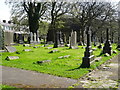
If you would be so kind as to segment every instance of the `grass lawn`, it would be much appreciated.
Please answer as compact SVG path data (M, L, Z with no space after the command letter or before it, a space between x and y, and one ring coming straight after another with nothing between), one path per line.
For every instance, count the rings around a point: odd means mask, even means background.
M0 90L3 89L8 88L13 89L11 88L16 88L16 87L5 85L0 85Z
M71 78L76 79L80 78L81 77L89 72L89 70L94 69L98 66L103 63L107 60L116 55L118 54L113 54L112 56L106 57L102 56L102 60L101 60L98 62L92 63L91 68L87 69L88 68L81 69L83 68L78 69L74 69L77 68L81 65L82 61L82 56L83 58L85 49L80 46L79 45L79 49L69 49L69 47L62 47L56 48L57 50L58 48L59 52L51 53L49 53L50 51L55 49L55 48L51 49L46 49L46 47L35 48L31 47L24 47L21 45L17 46L14 46L18 51L21 54L14 53L10 53L6 52L2 53L2 65L5 66L14 67L29 70L31 70L44 73L50 74L58 76ZM21 58L19 59L14 60L8 61L4 59L8 56L18 56ZM32 63L38 61L42 61L45 60L50 60L52 61L48 63L38 64L34 64ZM97 50L92 53L96 56L96 57L100 55L101 51L101 49L97 49ZM67 55L72 55L68 58L60 59L57 57L61 56L64 56ZM23 49L32 49L32 51L28 52L24 52ZM115 43L113 46L112 44L112 48L114 51L116 47ZM49 45L48 47L52 46L53 45ZM97 47L92 47L95 48Z

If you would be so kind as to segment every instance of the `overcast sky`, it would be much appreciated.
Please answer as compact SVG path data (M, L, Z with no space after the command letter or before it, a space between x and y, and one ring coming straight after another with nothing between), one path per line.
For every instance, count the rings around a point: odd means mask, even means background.
M0 0L0 21L4 20L8 20L6 21L10 20L10 7L4 3L6 0ZM108 0L106 1L118 2L120 1L120 0ZM104 1L106 0L97 0L100 1ZM86 0L88 1L90 0ZM38 1L39 1L40 0L38 0Z

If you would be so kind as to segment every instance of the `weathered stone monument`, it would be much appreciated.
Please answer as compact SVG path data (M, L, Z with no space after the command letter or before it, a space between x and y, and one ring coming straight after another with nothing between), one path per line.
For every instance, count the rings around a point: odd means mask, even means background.
M107 27L106 34L106 38L107 38L103 48L103 54L109 53L107 54L111 55L112 53L111 49L112 49L110 40L109 39L109 31Z
M70 48L73 49L77 49L78 48L77 41L77 34L75 30L74 32L72 31L70 39Z
M61 30L59 33L59 36L60 46L63 45L64 45L62 34Z
M40 43L39 35L39 31L37 31L37 43Z
M34 43L37 43L36 37L36 33L34 33Z
M12 53L17 51L15 47L7 46L5 46L5 48L8 52Z
M91 45L91 31L89 27L87 27L87 32L86 30L87 38L87 45L85 49L86 49L84 53L84 57L82 59L82 63L80 67L81 68L89 68L90 66L90 60L91 62L94 58L94 56L92 52L93 52Z
M56 32L55 34L55 38L54 47L52 48L58 48L59 42L58 36L59 32Z
M23 44L24 43L22 34L18 34L18 37L19 41L18 39L19 43L19 44Z
M33 41L33 34L34 33L30 32L30 42L32 45Z
M14 32L12 31L4 31L4 45L11 45L13 42L13 38Z

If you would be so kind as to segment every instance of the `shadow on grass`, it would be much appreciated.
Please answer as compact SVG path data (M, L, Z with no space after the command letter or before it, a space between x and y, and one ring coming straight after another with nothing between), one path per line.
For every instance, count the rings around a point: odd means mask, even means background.
M80 67L76 68L67 70L65 71L73 71L81 68Z
M73 69L65 70L68 71L72 71L80 69L88 69L88 72L90 68L91 69L91 67L89 68L84 68L80 66L78 67Z

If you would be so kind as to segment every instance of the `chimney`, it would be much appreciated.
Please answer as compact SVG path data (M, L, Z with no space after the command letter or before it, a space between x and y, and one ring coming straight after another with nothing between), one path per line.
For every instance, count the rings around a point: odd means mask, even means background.
M3 23L6 23L6 20L3 20Z

